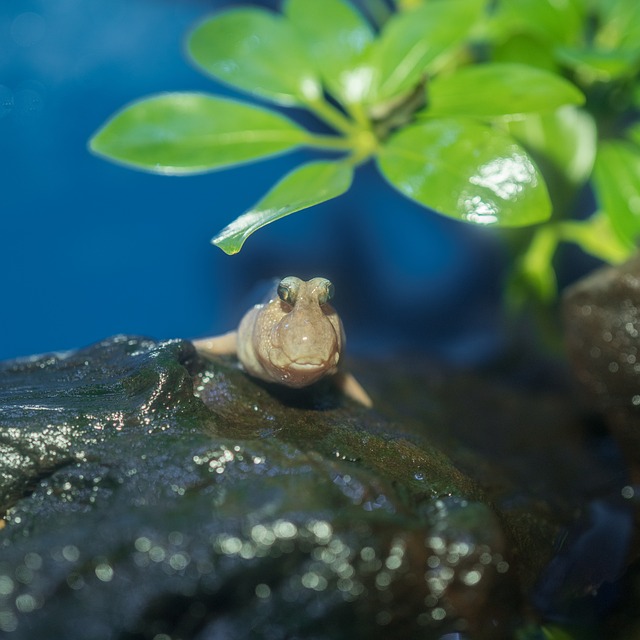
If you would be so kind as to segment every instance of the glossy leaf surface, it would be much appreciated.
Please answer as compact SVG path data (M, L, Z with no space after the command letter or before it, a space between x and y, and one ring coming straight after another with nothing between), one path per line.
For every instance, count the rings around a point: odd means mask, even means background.
M391 138L380 153L378 163L380 170L390 183L406 196L445 215L465 221L483 225L522 226L541 222L549 217L551 207L545 184L529 157L511 138L477 122L452 119L433 121L405 128Z
M130 105L110 119L92 138L90 145L92 151L111 160L133 167L157 173L178 175L206 172L251 161L293 149L307 140L308 133L291 121L277 113L238 102L195 93L169 93L145 99Z
M212 241L216 245L228 254L234 254L239 251L249 235L266 225L290 214L337 197L348 190L353 178L353 168L344 162L326 161L317 161L298 167L287 175L267 193L263 199L220 232Z
M433 71L442 55L460 46L482 13L485 0L434 0L415 9L394 15L386 24L379 38L371 49L369 59L373 72L372 85L365 101L370 104L376 104L401 95L418 85L426 71Z
M515 114L551 112L565 105L576 105L584 103L584 96L574 85L554 74L522 64L484 64L464 68L450 75L437 77L429 84L428 93L429 106L424 112L426 116L451 116L496 117Z
M594 170L594 181L597 198L604 212L608 215L612 225L621 238L630 245L634 245L640 236L640 150L633 144L621 141L602 141L599 147Z
M362 55L374 38L373 30L361 14L350 4L344 0L287 0L284 6L285 14L299 32L311 58L315 63L325 85L332 94L347 103L359 102L370 84L371 71L368 65L361 63Z
M188 41L188 52L199 67L215 78L235 87L285 105L303 104L315 101L321 94L321 84L314 65L293 26L281 16L261 9L245 8L229 10L218 14L200 24L193 32Z

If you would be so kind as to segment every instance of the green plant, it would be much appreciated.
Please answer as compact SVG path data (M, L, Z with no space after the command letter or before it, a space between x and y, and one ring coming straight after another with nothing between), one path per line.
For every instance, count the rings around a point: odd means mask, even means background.
M502 62L514 62L540 67L569 79L587 96L584 108L563 108L551 114L530 114L507 125L510 133L531 152L542 169L550 189L554 214L551 220L535 228L527 247L523 248L516 264L511 299L517 299L524 293L532 293L540 299L549 300L555 296L556 284L552 259L559 242L572 242L588 253L608 262L617 263L629 257L636 249L640 228L640 127L637 122L640 103L640 5L634 0L527 0L508 2L503 0L497 6L488 36L491 59ZM586 184L595 196L596 210L577 220L568 218Z
M255 8L229 9L203 22L189 35L188 53L197 66L215 79L270 103L306 108L336 133L322 134L309 131L281 113L250 104L197 93L162 94L136 102L114 116L91 140L91 149L104 157L140 169L171 175L183 175L223 169L306 146L322 155L290 172L253 207L221 231L212 241L227 253L237 253L250 233L284 216L341 195L350 188L356 167L373 158L384 179L407 197L442 214L475 224L514 227L538 224L528 247L523 250L517 264L518 279L541 298L549 298L556 288L551 259L560 240L570 240L602 258L615 261L631 253L640 227L640 153L634 143L640 139L640 128L631 128L628 141L604 141L601 130L608 127L606 97L623 91L628 104L617 116L623 121L638 104L640 96L636 83L640 21L634 0L499 0L396 0L396 11L387 16L384 3L369 1L370 13L386 21L376 30L348 0L284 0L281 14ZM587 221L567 221L565 214L575 193L592 177L601 209ZM596 113L594 97L600 96L603 115ZM577 108L583 103L587 93L587 110Z

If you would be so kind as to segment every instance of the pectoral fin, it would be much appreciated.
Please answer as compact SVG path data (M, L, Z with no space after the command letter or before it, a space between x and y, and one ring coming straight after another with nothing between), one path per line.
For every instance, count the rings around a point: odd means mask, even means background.
M344 394L368 408L372 408L373 404L371 398L355 378L352 374L340 371L335 376L335 381L339 388Z
M237 331L232 331L222 335L196 340L194 340L193 343L197 350L202 353L216 355L233 354L237 353Z

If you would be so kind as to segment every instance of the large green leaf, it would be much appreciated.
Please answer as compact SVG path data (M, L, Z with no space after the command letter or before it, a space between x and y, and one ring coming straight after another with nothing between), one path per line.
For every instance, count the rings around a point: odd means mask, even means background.
M419 83L425 72L432 72L443 55L460 46L482 13L485 0L434 0L415 9L394 15L386 24L379 38L371 48L369 58L373 71L372 85L366 98L368 104L378 104L399 96L409 91Z
M309 134L290 120L276 113L238 102L195 93L168 93L142 100L127 107L109 120L91 139L90 146L92 151L111 160L151 172L174 175L206 172L251 161L293 149L307 141Z
M293 26L281 16L264 10L253 8L230 9L206 20L195 29L188 40L188 52L199 67L215 78L235 87L285 105L305 104L316 101L322 94L321 85L313 63Z
M569 104L577 105L584 103L584 96L574 85L554 74L522 64L501 64L497 63L466 67L446 76L438 76L428 85L428 107L423 113L427 116L452 116L495 117L516 114L551 112L562 106Z
M238 252L249 235L266 225L292 213L321 203L339 196L349 189L353 176L353 168L345 162L327 161L315 161L297 168L287 175L266 194L262 200L216 235L212 242L228 254L234 254Z
M284 6L286 15L300 33L312 59L316 62L318 70L329 91L346 103L359 102L370 85L371 71L368 65L360 63L363 53L375 37L369 24L356 9L345 0L287 0Z
M603 211L608 215L614 229L624 241L630 245L635 244L640 237L640 149L631 143L620 141L602 141L599 147L594 170L594 181L597 198Z
M526 226L549 218L551 207L546 187L538 171L522 148L506 135L474 121L459 119L429 121L423 124L406 127L390 138L379 154L378 163L380 170L390 183L406 196L445 215L465 221L483 225L512 226Z

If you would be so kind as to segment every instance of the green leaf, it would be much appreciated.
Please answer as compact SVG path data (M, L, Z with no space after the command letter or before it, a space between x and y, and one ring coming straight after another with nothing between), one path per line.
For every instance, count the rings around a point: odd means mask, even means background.
M443 56L462 44L472 27L482 15L485 0L434 0L415 9L394 15L386 24L379 38L370 49L369 61L373 69L373 75L371 87L366 99L367 104L375 105L399 96L410 91L419 84L425 72L433 72Z
M288 174L265 195L257 204L226 227L213 238L212 242L230 255L239 252L246 239L255 231L268 224L290 214L340 196L350 188L353 177L353 168L348 163L331 161L315 161L297 168Z
M626 136L637 145L640 146L640 122L635 122L628 128L626 132ZM637 103L640 105L640 98Z
M520 0L514 1L509 0L500 2L498 10L494 19L494 29L498 38L507 38L519 33L531 34L550 44L569 44L581 40L584 24L584 8L574 0Z
M632 51L619 49L613 50L596 50L591 48L559 47L555 52L557 60L562 64L573 69L584 79L589 82L602 81L608 81L618 78L632 75L637 70L640 59L640 50Z
M599 9L601 26L595 35L595 45L611 50L622 49L629 49L637 51L640 37L640 4L635 0L600 0L597 4Z
M558 223L559 234L563 240L575 243L585 252L607 262L614 264L619 264L630 258L635 248L622 242L617 233L613 230L610 218L601 212L597 212L585 220L568 220Z
M540 155L553 165L554 170L559 171L574 185L584 184L590 177L595 159L597 144L597 128L593 117L585 111L568 105L550 114L539 115L533 114L521 120L512 121L508 125L509 133L528 150Z
M558 68L554 55L554 48L548 46L548 42L539 38L533 34L521 33L519 32L510 37L494 44L492 51L491 58L493 62L506 63L515 63L524 64L552 72L556 72Z
M511 138L477 122L459 119L433 121L407 127L392 136L382 149L378 158L379 168L390 183L406 196L447 216L482 225L523 226L543 221L549 217L551 207L546 187L538 171L526 153Z
M110 160L143 170L169 175L195 174L219 169L255 160L294 149L308 140L309 134L290 120L274 112L238 102L195 93L168 93L135 102L112 117L90 140L90 150Z
M317 61L318 70L326 86L331 93L346 103L359 102L369 86L371 75L370 67L360 64L363 53L374 39L374 34L370 26L358 11L345 0L287 0L284 9L286 15L300 33L312 60Z
M622 141L602 141L599 147L595 165L593 178L597 197L602 209L608 216L614 229L625 243L631 246L635 244L640 235L640 150L633 144Z
M398 10L403 11L411 10L425 3L428 0L394 0L396 6Z
M428 92L429 105L423 114L427 116L456 116L460 115L484 118L518 114L551 112L566 104L578 105L584 103L584 96L574 85L554 74L521 64L497 64L484 64L463 68L447 76L436 77L429 85Z
M247 8L229 10L204 21L193 32L188 40L188 52L198 66L213 77L232 86L284 105L306 104L315 102L322 94L321 85L313 64L295 29L283 17L261 9Z

